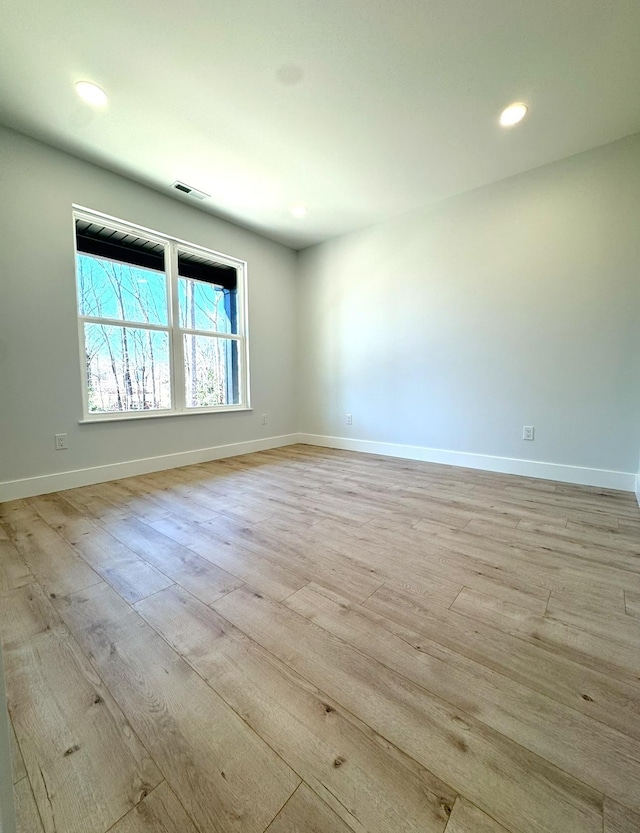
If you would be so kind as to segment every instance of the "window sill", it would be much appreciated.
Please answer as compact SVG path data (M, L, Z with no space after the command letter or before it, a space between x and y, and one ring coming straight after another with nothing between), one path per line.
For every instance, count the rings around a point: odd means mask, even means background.
M254 409L246 406L230 406L205 409L151 413L138 412L120 413L112 415L102 415L98 417L91 417L79 420L78 424L101 424L114 422L143 420L163 418L169 418L227 413L250 412Z

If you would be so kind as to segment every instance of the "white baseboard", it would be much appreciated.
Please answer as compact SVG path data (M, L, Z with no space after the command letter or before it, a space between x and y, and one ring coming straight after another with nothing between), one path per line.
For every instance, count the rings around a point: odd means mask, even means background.
M299 434L299 441L306 444L382 455L524 476L541 479L633 492L635 488L640 505L640 489L637 476L632 473L518 459L424 447L309 434Z
M145 458L88 468L50 474L10 481L0 482L0 502L24 498L87 485L199 463L290 445L300 441L298 434L285 435Z
M301 433L279 436L169 454L70 471L56 473L10 481L0 482L0 502L18 499L162 470L250 453L299 443L375 454L550 480L634 492L640 505L640 475L631 473L558 464L406 445Z

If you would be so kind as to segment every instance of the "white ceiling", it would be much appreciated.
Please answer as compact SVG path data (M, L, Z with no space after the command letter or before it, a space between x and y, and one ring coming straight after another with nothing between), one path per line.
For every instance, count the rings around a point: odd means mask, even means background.
M640 131L640 0L226 0L84 0L3 0L0 30L0 122L163 190L178 178L212 195L201 207L299 248ZM72 83L82 79L94 81L110 95L107 109L94 111L76 97ZM514 100L526 101L531 111L522 124L507 131L498 125L499 110ZM292 219L287 209L298 202L309 206L304 220Z

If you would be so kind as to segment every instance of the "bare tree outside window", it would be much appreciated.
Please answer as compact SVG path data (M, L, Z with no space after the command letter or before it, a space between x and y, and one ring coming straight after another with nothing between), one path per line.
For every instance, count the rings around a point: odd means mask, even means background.
M231 377L237 364L237 346L235 342L199 334L184 334L185 375L188 407L208 407L225 404L229 399L229 389L231 385ZM232 328L231 316L228 311L228 291L210 284L181 278L179 294L180 302L181 326L202 332L209 330L219 333L230 333Z
M169 343L168 332L137 327L85 322L85 343L87 374L88 406L91 412L114 412L167 409L171 407ZM94 318L158 324L167 323L166 277L164 273L158 273L85 255L78 255L78 279L80 308L83 315Z

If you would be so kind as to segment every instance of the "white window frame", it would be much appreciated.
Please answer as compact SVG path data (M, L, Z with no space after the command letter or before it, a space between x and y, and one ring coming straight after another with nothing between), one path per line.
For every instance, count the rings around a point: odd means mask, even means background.
M75 290L78 325L78 336L82 390L83 423L104 422L251 410L250 403L247 291L247 262L175 237L74 204L72 213L73 225ZM118 231L139 236L164 246L165 273L167 281L167 324L163 325L95 317L82 315L79 304L78 289L76 223L77 219L101 224ZM141 411L93 412L88 409L88 385L85 343L85 323L96 323L121 327L132 327L169 333L171 408ZM213 259L235 269L237 276L236 302L237 306L237 334L221 333L214 331L180 327L178 284L178 251ZM184 334L190 334L235 341L238 346L238 385L239 403L204 407L186 407L184 360Z

